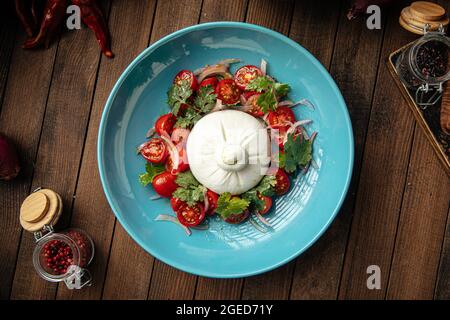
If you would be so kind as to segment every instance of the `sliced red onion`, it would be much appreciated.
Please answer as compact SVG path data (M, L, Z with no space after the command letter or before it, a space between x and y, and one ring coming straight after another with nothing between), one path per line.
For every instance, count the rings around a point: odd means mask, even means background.
M317 131L314 131L311 136L310 139L311 143L313 143L317 135Z
M241 94L240 97L240 101L241 105L246 105L246 104L248 100L246 99L244 94Z
M203 193L204 199L204 211L207 212L209 208L209 201L207 195L207 189L205 189Z
M302 99L297 102L295 103L294 104L293 106L300 105L304 105L309 107L313 109L314 110L315 110L315 106L308 100L306 99Z
M290 100L285 100L283 101L282 101L278 103L278 107L284 107L282 106L291 107L294 105L294 102Z
M251 106L249 105L239 105L235 106L235 109L240 111L247 112L251 109Z
M157 195L150 197L151 202L152 201L157 200L163 198L161 196Z
M262 233L268 233L266 232L268 231L263 228L253 220L251 219L249 219L249 221L256 229Z
M263 59L261 59L261 63L260 67L261 71L264 76L266 75L267 67L267 61Z
M154 135L156 131L155 132L155 127L153 127L149 129L146 134L146 138L150 138Z
M211 111L212 112L219 111L223 109L224 107L222 103L222 100L221 99L217 99L216 102L215 106L214 107Z
M193 71L193 74L196 76L200 75L208 66L209 68L209 65L206 65L206 66L199 68Z
M255 216L257 217L259 221L268 227L272 227L272 226L260 213L256 212L255 211Z
M241 62L241 60L237 58L227 58L229 59L224 59L218 62L217 64L219 64L224 65L228 67L231 64L237 63Z
M208 230L209 228L209 224L199 224L201 225L193 226L191 228L199 230Z
M155 221L166 221L171 222L180 226L184 229L187 235L190 236L192 233L190 229L179 222L179 220L175 217L170 215L164 214L159 214L155 219Z
M198 77L198 82L200 82L206 78L212 76L217 75L221 75L225 77L229 77L228 67L225 65L220 64L216 64L216 65L209 66L204 69Z
M145 142L143 143L137 147L136 152L137 150L137 154L139 154L140 153L147 142Z
M264 114L264 116L262 118L262 119L266 124L268 120L268 113Z
M319 167L317 163L314 159L311 159L311 164L314 169L319 169Z
M294 123L290 125L290 127L287 131L283 141L283 144L287 143L288 135L294 133L296 128L300 126L302 126L310 123L313 121L308 119L309 120L301 120ZM304 131L306 130L301 130Z
M179 162L179 154L178 150L171 140L171 139L167 133L166 132L162 132L161 137L166 143L169 149L169 153L171 157L173 163L173 167L172 172L176 172L177 168L178 170Z

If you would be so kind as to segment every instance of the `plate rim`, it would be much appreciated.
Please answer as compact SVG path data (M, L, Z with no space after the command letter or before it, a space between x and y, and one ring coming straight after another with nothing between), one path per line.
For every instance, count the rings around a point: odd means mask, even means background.
M354 163L354 140L353 129L347 105L338 86L327 70L316 57L305 48L298 43L286 36L278 32L258 25L241 22L223 21L221 22L211 22L194 25L178 30L165 36L145 49L138 55L133 60L124 70L114 85L110 93L103 109L98 132L97 145L97 162L102 188L109 205L117 219L131 238L142 248L153 257L181 271L204 277L215 278L239 278L253 276L273 270L291 261L310 248L325 232L334 220L341 208L347 194L352 178ZM343 111L349 138L349 162L347 168L346 180L338 201L334 209L329 218L319 231L307 244L300 247L285 258L277 262L261 268L255 268L251 271L231 274L218 273L213 271L208 271L200 270L194 267L187 266L175 260L169 259L153 252L151 248L141 241L122 216L119 209L115 207L109 186L106 182L104 163L104 157L102 151L107 119L113 102L122 84L128 76L140 62L155 50L161 46L182 35L195 31L203 30L218 27L242 28L254 31L265 33L286 43L305 54L308 58L319 70L323 74L330 84L339 101L339 106Z

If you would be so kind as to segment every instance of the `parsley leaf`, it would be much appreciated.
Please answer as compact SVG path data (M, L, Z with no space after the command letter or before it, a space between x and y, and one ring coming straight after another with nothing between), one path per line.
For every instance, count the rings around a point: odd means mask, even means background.
M266 113L272 110L276 110L277 106L277 97L285 96L289 92L290 88L289 84L280 83L276 82L271 78L267 76L261 76L254 79L246 86L246 90L250 90L260 92L262 92L258 99L257 103L261 108L264 113Z
M198 186L200 183L196 180L191 171L187 171L178 174L176 179L176 183L178 186L186 188L192 185L194 186Z
M226 193L221 194L218 199L216 212L223 218L225 219L234 214L240 214L249 207L249 201L245 199L237 197L232 197L229 192L224 192Z
M177 117L177 122L176 120L175 127L178 128L189 128L193 126L201 117L202 116L193 110L194 109L188 108L190 109L187 109L184 116L181 116Z
M185 202L190 206L192 206L196 204L196 203L200 201L204 201L204 192L206 191L206 187L205 187L201 185L194 186L196 185L189 185L191 186L185 188L183 187L179 187L176 189L172 195L175 198L177 198Z
M174 115L178 115L178 113L182 104L187 104L188 99L189 99L193 92L190 86L190 82L187 80L183 80L176 84L173 84L167 93L168 98L167 102L171 108Z
M287 141L284 147L285 151L285 170L288 172L294 172L298 166L304 167L311 161L312 157L312 144L310 140L302 139L294 139L294 134L289 134Z
M139 175L139 181L144 187L153 182L154 177L164 172L165 170L164 165L154 165L148 162L146 164L146 172L142 174Z
M258 192L255 190L257 189L251 189L243 194L242 197L244 199L248 201L252 211L260 211L264 209L265 204L264 200L263 200L258 197Z
M214 92L214 88L210 85L206 86L204 86L200 88L196 97L194 101L194 106L199 112L206 113L210 112L212 110L216 103L217 96Z
M191 171L187 171L182 173L179 173L176 179L176 182L179 187L175 191L172 196L181 200L185 202L190 206L196 205L194 204L200 201L204 201L204 194L207 189L196 180Z
M267 175L263 177L263 178L257 186L246 192L242 196L242 198L248 201L251 208L253 210L259 211L264 209L265 203L262 199L257 196L260 194L266 196L273 196L275 193L274 188L276 184L276 179L274 175Z

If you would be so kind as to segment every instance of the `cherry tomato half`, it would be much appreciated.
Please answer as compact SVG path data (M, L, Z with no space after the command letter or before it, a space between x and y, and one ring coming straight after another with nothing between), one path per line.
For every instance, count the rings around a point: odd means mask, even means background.
M214 214L216 209L217 209L218 196L219 195L214 192L210 190L208 190L206 194L208 201L208 209L206 212L206 214L211 216L212 215Z
M222 100L223 104L226 104L231 105L236 103L240 101L240 95L241 93L239 89L233 79L222 79L218 84L215 90L218 99Z
M209 85L214 89L215 89L219 81L218 80L216 77L210 77L205 79L199 84L199 88L208 86Z
M264 113L261 108L257 103L257 101L260 95L260 93L257 93L248 98L247 103L249 105L249 109L250 110L246 111L255 117L261 117L265 114Z
M171 197L170 202L172 209L176 212L182 205L186 205L186 203L178 198Z
M282 195L288 192L290 187L290 181L288 176L284 170L280 169L279 168L275 175L276 181L275 189L275 193L278 195Z
M171 113L168 113L158 118L155 124L155 132L160 135L164 132L165 132L169 135L172 133L174 125L176 121L176 117Z
M243 94L245 99L247 100L252 96L256 94L260 94L256 91L245 91Z
M177 128L175 129L174 129L171 136L171 140L175 143L175 145L185 148L186 146L187 140L191 130L182 128Z
M244 210L242 213L238 214L233 214L228 217L229 218L224 219L225 222L232 224L238 224L242 222L247 219L250 214L249 210Z
M160 196L169 198L171 197L173 192L178 188L178 186L175 181L176 179L176 175L174 175L169 172L163 172L155 177L152 182L152 185L154 189Z
M186 80L188 80L190 84L192 90L194 91L198 89L198 83L197 79L193 73L191 71L187 70L181 70L175 77L173 83L176 84L181 84L181 81Z
M186 226L195 226L199 224L204 220L205 216L205 211L203 205L199 203L198 203L193 206L188 206L187 204L180 206L176 212L178 220L180 221L180 223Z
M162 139L160 138L152 138L142 146L140 153L147 161L157 164L158 163L163 163L166 159L168 155L168 151L166 145Z
M271 208L272 206L272 198L270 197L259 194L258 193L258 197L262 200L264 201L264 209L257 211L262 215L266 214Z
M262 72L261 71L258 67L251 65L246 65L237 70L234 76L234 80L236 84L241 90L245 90L248 83L257 77L262 76Z
M178 145L177 144L177 148L179 152L179 162L178 167L175 171L173 168L173 161L171 157L168 158L166 163L165 168L167 172L171 172L173 174L179 174L177 173L188 171L189 167L186 150Z
M288 107L278 107L276 111L273 111L269 112L268 117L269 124L274 128L281 128L286 127L288 122L294 123L295 121L295 116L292 110Z

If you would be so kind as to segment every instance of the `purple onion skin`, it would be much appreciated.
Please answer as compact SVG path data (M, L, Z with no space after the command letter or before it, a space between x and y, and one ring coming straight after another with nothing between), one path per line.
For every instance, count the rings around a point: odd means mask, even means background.
M371 5L377 5L381 7L390 5L391 4L395 2L397 0L355 0L348 13L347 12L347 17L350 21L351 20L357 17L362 16L366 14L367 7Z
M20 171L20 167L17 153L15 148L6 137L0 134L0 180L8 181L16 177Z

